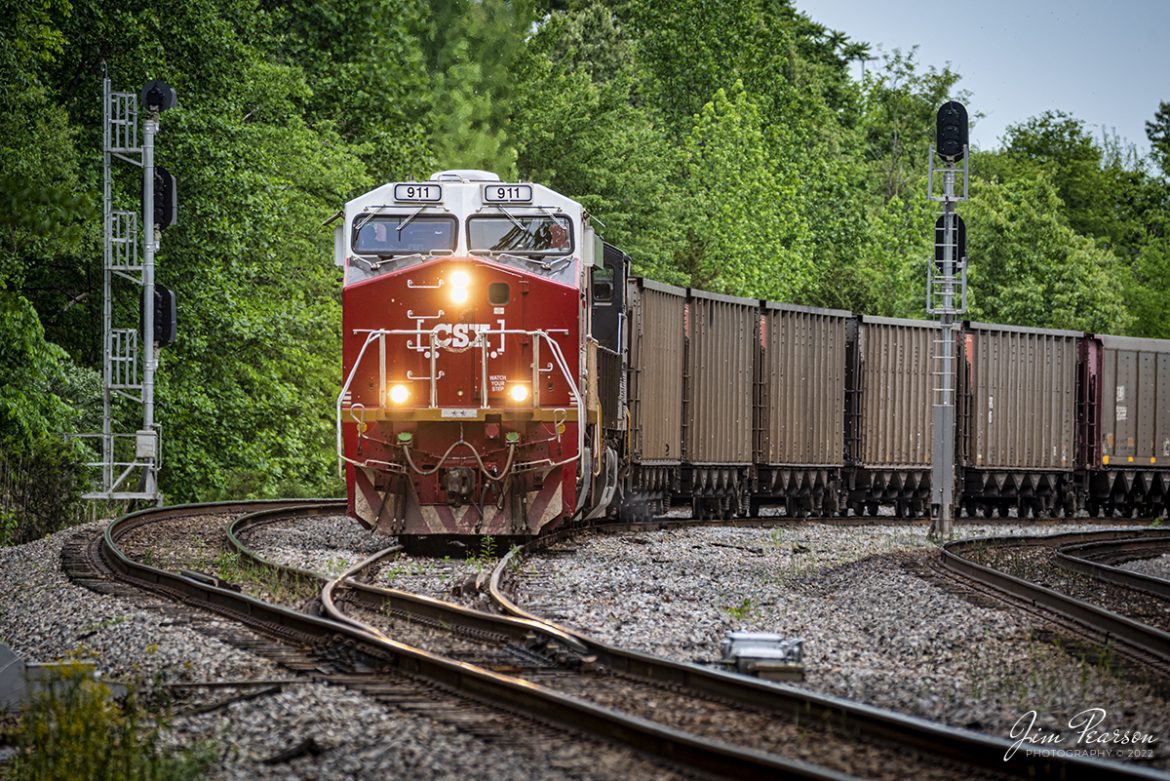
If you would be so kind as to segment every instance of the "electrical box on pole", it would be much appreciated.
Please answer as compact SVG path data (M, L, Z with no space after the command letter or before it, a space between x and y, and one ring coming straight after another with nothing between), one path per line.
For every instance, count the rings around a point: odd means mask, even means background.
M174 293L156 284L154 260L162 229L176 222L177 187L174 175L154 164L155 138L158 132L160 113L176 106L176 92L162 80L151 80L137 93L112 91L108 77L103 79L103 422L102 433L77 435L83 441L99 441L101 455L88 465L100 469L100 479L83 496L88 499L161 501L157 478L162 461L160 431L154 416L154 378L158 363L157 349L175 342L176 314ZM114 181L117 160L141 169L141 200L138 211L115 206ZM139 300L140 322L121 324L128 306L114 306L115 297L129 293ZM134 192L125 183L117 190ZM129 412L135 405L142 410L137 415ZM132 292L124 291L128 281Z
M932 372L934 380L932 411L931 539L941 542L952 535L955 506L956 408L957 381L956 362L957 319L967 310L967 262L965 225L955 210L957 203L968 199L968 116L964 105L950 100L939 108L936 119L936 144L932 146L928 168L928 198L943 205L934 229L934 257L927 264L926 311L939 319L939 331L932 353ZM935 195L935 174L942 174L942 195ZM962 175L962 194L956 190L957 178ZM935 167L935 154L944 162L940 168Z

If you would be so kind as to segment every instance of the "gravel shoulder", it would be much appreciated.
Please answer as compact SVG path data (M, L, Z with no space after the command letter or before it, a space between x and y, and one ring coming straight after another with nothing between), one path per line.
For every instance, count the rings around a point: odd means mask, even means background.
M679 776L628 751L567 739L560 733L544 734L516 746L493 735L474 735L429 708L384 705L351 690L302 680L255 699L235 702L202 714L193 711L257 688L192 688L174 685L215 680L295 679L295 675L264 658L218 638L249 635L234 624L149 596L130 598L98 594L70 582L60 567L61 548L77 530L69 530L23 546L0 549L0 638L29 661L54 661L68 658L93 660L102 677L134 685L150 702L168 701L163 744L174 747L213 746L217 759L207 774L214 779L350 779L355 778L468 779L625 779L632 771L641 777L671 779ZM273 764L264 761L312 737L322 753ZM340 555L327 544L313 555L325 562ZM103 522L79 528L97 533ZM306 537L304 545L315 549L319 543Z
M1163 579L1170 580L1170 554L1149 558L1133 560L1117 565L1125 569Z
M1158 736L1156 766L1170 767L1170 704L1147 685L1121 679L1053 639L1050 628L1028 616L996 606L977 605L921 577L919 562L933 554L924 525L890 524L844 526L808 523L773 529L698 528L623 535L597 534L568 543L574 551L554 551L528 561L516 583L519 601L525 608L611 643L685 661L709 662L719 657L719 642L727 631L743 628L805 638L806 688L1004 737L1024 714L1035 710L1037 728L1069 735L1068 719L1090 707L1106 710L1105 729L1139 730ZM961 525L958 532L967 537L1030 533L1050 534L1073 529L1060 525Z

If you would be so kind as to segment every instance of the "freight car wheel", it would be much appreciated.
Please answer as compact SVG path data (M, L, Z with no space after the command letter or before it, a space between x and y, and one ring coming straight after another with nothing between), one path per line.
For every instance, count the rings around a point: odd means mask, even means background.
M869 516L876 517L878 514L879 508L879 504L876 502L867 502L865 506L866 512Z

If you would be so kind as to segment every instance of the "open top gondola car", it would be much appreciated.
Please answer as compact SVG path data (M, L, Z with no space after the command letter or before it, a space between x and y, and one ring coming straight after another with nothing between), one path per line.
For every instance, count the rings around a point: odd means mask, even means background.
M617 341L622 321L609 316L605 296L624 284L624 263L609 263L581 205L540 185L502 183L494 174L478 171L448 171L423 182L389 183L347 203L335 237L335 261L344 267L343 314L344 383L336 404L338 452L346 477L350 513L369 528L406 537L466 536L529 537L581 513L602 512L613 501L618 454L606 451L603 431L624 425L611 414L624 401L604 399L596 368L608 352L591 337L595 309L608 341ZM603 407L608 407L609 426L603 426ZM606 387L620 393L619 382Z

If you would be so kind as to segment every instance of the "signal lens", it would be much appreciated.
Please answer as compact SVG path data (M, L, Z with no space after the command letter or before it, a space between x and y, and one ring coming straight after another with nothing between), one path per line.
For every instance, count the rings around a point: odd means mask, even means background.
M397 404L403 404L408 400L410 395L408 387L402 384L394 384L389 390L389 396L392 403Z
M509 394L513 401L518 402L523 402L527 400L530 394L528 386L521 384L513 384L509 390Z

